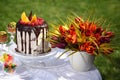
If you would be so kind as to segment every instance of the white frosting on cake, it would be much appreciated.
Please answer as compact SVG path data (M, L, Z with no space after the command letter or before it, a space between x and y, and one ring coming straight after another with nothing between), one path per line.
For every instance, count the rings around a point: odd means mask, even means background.
M42 27L39 32L41 32L37 35L39 36L37 37L35 32L34 29L31 29L30 34L29 31L23 31L25 30L21 31L17 28L16 30L17 36L17 50L21 53L25 55L38 55L42 53L47 52L49 49L48 41L46 40L47 36L47 28L45 26L47 25L42 25Z

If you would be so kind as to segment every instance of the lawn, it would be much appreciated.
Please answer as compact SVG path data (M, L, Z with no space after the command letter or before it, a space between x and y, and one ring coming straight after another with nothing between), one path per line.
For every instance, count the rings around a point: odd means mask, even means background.
M67 15L68 16L72 14L71 12L73 12L82 17L84 17L86 18L91 15L94 17L92 18L99 18L101 17L106 20L107 25L108 24L110 23L110 30L112 30L115 34L115 38L112 40L113 46L115 49L114 53L109 56L112 58L112 61L109 60L102 56L100 56L96 57L95 64L97 68L98 68L102 76L103 80L119 80L120 78L120 63L119 65L120 59L120 19L120 0L0 0L0 30L5 30L8 23L12 21L13 21L17 22L20 18L21 13L24 11L28 14L32 10L36 15L45 19L48 23L48 24L53 23L59 23L58 17L62 18L64 21Z

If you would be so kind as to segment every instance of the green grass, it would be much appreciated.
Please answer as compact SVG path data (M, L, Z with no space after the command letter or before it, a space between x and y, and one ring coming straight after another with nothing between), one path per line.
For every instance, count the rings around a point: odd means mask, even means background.
M71 12L74 12L80 16L86 18L91 15L95 17L93 18L97 18L101 17L107 20L107 23L110 23L110 30L111 30L115 33L115 37L112 42L117 49L115 49L114 53L110 55L113 61L113 63L107 59L105 57L101 56L96 57L95 64L96 66L99 70L100 71L103 78L103 80L119 80L120 78L120 63L119 65L120 59L120 1L118 0L0 0L0 30L5 30L8 23L12 21L13 21L17 22L20 18L22 12L25 11L28 15L31 10L36 14L36 15L45 19L48 23L49 25L52 21L52 23L58 23L59 21L57 17L61 17L64 21L66 17L67 16L71 15Z

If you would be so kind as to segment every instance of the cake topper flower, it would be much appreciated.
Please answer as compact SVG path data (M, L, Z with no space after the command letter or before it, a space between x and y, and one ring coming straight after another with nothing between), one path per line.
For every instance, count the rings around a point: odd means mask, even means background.
M65 53L66 52L71 50L74 51L74 52L69 55L69 56L78 51L84 51L88 53L93 55L97 55L101 53L102 54L106 55L111 53L113 52L113 48L110 46L111 38L113 38L114 34L113 32L106 30L108 29L102 28L102 25L99 25L97 22L93 21L85 20L80 17L70 18L70 16L67 20L68 22L61 21L63 22L63 25L59 24L61 25L56 25L52 24L53 30L55 31L49 31L49 40L53 48L57 47L59 48L66 49ZM64 53L60 55L61 57Z

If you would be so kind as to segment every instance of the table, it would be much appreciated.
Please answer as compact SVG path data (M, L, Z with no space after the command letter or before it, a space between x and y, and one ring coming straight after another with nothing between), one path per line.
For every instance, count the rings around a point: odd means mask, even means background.
M74 71L69 63L69 61L66 57L65 62L64 64L57 65L59 66L54 65L49 67L49 66L46 68L42 67L44 68L39 68L29 67L29 66L22 63L21 62L17 57L16 59L18 64L19 64L16 70L16 73L12 75L11 75L7 78L6 79L2 79L2 77L0 77L0 80L11 80L9 79L14 80L14 79L16 80L102 80L101 76L98 69L95 66L92 70L85 72L80 72ZM58 51L55 56L61 55L59 54L63 51L61 49L57 49ZM16 46L12 46L10 49L14 48ZM14 53L10 50L9 51L10 53ZM64 59L64 56L61 58ZM16 76L16 79L15 78Z

